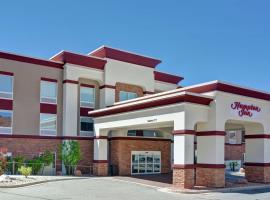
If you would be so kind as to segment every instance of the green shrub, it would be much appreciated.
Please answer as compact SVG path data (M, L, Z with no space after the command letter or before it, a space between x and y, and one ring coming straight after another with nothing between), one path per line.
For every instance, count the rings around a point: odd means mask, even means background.
M27 161L27 164L30 168L31 166L32 172L33 175L37 175L41 169L43 165L42 160L41 161L40 157L35 157L32 159Z
M22 165L23 167L23 165L25 161L25 157L23 156L18 155L14 157L13 156L13 160L15 163L15 172L13 173L17 174L19 171L18 170Z
M0 175L1 175L5 172L7 165L6 159L1 153L0 156Z
M31 167L21 166L18 170L19 172L27 178L30 174L31 175L32 172L32 168Z

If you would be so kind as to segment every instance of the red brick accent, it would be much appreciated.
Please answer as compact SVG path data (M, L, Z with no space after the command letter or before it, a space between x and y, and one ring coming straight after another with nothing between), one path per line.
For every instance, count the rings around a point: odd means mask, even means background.
M102 163L93 163L93 174L97 176L107 176L108 174L108 163L104 162L100 162Z
M189 189L193 188L194 186L195 179L194 174L194 169L186 169L174 168L173 171L173 185L177 187Z
M245 144L236 145L226 144L225 145L225 160L242 160L242 156L244 152L245 154Z
M171 151L171 142L168 140L163 141L152 139L154 140L140 140L139 138L136 140L125 140L124 138L120 138L118 139L114 139L110 141L110 156L111 164L114 165L118 166L119 175L130 175L131 173L131 151L161 151L161 160L162 164L161 169L161 173L166 173L171 172L171 165L170 161L171 155L170 157Z
M199 186L213 187L217 188L221 187L225 187L225 169L223 168L204 168L196 167L196 185Z
M4 147L8 148L8 151L13 153L12 154L13 156L20 155L22 155L29 159L33 158L34 156L38 156L38 155L46 150L49 150L57 153L57 160L56 162L57 166L57 171L61 171L61 162L58 158L58 147L62 142L62 140L54 139L44 139L22 138L0 138L0 147ZM80 144L82 160L80 161L78 165L84 166L79 169L83 172L89 173L90 167L92 166L93 160L93 140L77 140Z
M138 97L142 97L144 94L143 88L139 86L123 83L118 83L120 82L116 83L115 94L115 102L119 102L120 96L120 91L132 92L136 93Z
M270 166L246 166L245 169L245 174L246 178L249 182L266 183L270 183Z

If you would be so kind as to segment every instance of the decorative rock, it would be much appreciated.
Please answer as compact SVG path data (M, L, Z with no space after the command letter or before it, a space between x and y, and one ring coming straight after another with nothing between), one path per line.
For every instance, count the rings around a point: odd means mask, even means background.
M0 182L11 182L12 181L10 177L4 174L0 176Z
M82 174L80 170L76 170L74 173L75 176L82 176Z

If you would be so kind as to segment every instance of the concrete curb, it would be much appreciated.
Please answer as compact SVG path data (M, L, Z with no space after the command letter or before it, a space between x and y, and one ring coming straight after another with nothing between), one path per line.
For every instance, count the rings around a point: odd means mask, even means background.
M29 186L40 184L51 182L65 181L65 180L69 181L67 180L75 180L88 179L88 177L84 177L76 178L72 177L74 178L63 178L48 180L39 181L27 183L18 185L1 186L0 187L1 188L17 188Z
M228 188L217 189L205 190L200 190L196 191L192 190L188 191L189 190L174 190L169 188L165 188L158 190L161 191L166 192L167 189L167 192L175 193L190 194L196 194L211 193L215 193L219 192L224 193L234 192L238 192L250 190L267 189L269 188L270 190L270 183L269 185L265 185L251 186L242 187Z

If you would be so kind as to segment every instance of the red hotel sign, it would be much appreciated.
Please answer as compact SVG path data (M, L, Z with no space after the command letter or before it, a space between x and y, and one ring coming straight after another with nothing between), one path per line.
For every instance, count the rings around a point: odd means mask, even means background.
M252 104L243 104L240 102L235 102L231 104L231 108L236 111L237 111L239 116L241 117L246 116L251 117L255 114L253 113L259 113L261 112L261 108L257 106L255 106Z

